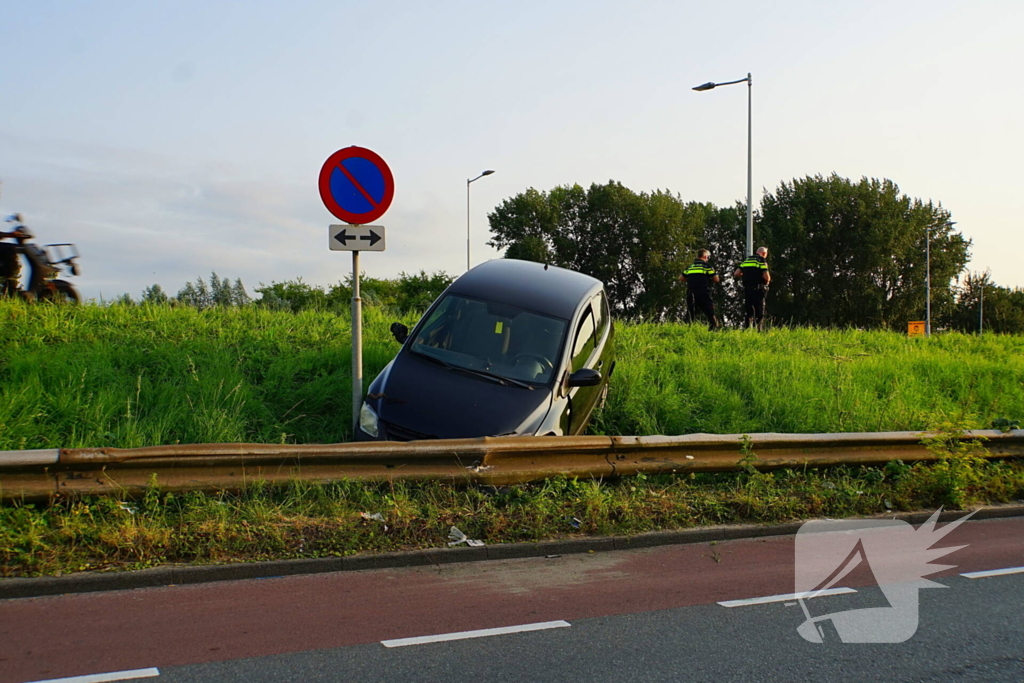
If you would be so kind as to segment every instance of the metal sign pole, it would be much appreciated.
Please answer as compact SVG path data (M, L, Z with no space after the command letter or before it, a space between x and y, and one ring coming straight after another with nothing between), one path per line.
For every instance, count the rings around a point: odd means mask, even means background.
M359 251L352 251L353 284L352 311L351 331L352 337L352 401L353 435L359 424L359 417L363 398L362 393L363 374L362 369L362 331L360 285Z

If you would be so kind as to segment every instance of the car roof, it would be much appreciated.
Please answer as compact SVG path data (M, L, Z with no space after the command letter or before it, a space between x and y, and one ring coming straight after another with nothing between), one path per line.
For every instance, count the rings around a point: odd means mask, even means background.
M449 287L448 292L518 306L532 311L571 320L582 301L604 288L600 280L578 272L534 262L511 259L496 259L481 264L466 272Z

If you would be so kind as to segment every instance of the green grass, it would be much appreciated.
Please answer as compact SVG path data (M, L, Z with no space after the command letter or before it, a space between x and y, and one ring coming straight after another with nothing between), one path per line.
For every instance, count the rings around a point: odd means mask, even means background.
M0 343L6 351L0 362L0 449L101 446L130 447L159 444L221 442L337 442L348 438L350 415L350 327L347 319L326 313L279 313L257 308L200 310L157 306L62 307L21 305L15 302L0 302ZM387 362L388 344L384 339L388 320L372 308L366 315L367 336L381 340L366 346L366 365L380 368Z
M1024 463L979 461L975 449L944 443L939 464L759 473L751 469L736 474L641 477L612 481L555 480L493 491L427 482L254 485L237 494L165 493L153 486L140 500L65 498L47 506L13 504L0 507L0 576L21 576L142 567L171 562L202 563L307 557L444 546L450 525L489 543L541 540L579 534L624 534L718 523L781 521L1017 501L1024 497ZM189 308L26 305L0 300L0 450L63 447L131 447L174 443L235 442L331 443L350 437L350 333L347 319L328 313L277 313L258 308L194 310ZM652 434L921 430L955 422L958 428L985 428L999 418L1024 419L1024 337L945 334L919 340L888 332L793 330L709 333L699 325L617 325L619 356L608 405L596 419L595 433ZM367 384L398 350L387 330L393 315L368 307L364 324L364 370ZM362 518L361 512L383 513L387 525Z
M345 481L322 485L296 482L282 488L255 484L238 494L162 493L155 486L137 501L105 497L63 500L46 507L20 505L0 507L0 577L58 575L80 571L135 569L169 563L212 563L335 556L359 553L445 547L451 525L488 544L543 540L593 534L614 535L727 523L774 523L818 517L834 518L937 507L963 508L979 503L1012 502L1024 497L1024 462L981 462L960 453L934 466L893 463L886 467L683 476L639 476L617 481L583 481L560 478L534 484L490 489L453 487L439 482L370 483ZM381 513L383 522L363 518L362 513Z
M1024 337L995 335L980 337L952 333L912 339L894 332L836 331L813 329L777 329L764 334L736 331L712 333L699 326L646 324L619 326L618 344L620 361L613 378L608 408L601 416L596 428L608 434L655 434L780 432L793 433L924 430L948 420L974 428L989 428L996 418L1024 418Z
M196 310L161 306L32 306L0 300L0 450L63 447L131 447L179 443L234 442L334 443L350 439L350 327L346 317L314 312L294 314L257 308ZM1024 419L1024 336L940 334L928 339L910 339L898 333L799 329L756 334L737 331L709 333L700 326L669 324L617 325L618 363L608 405L593 425L593 433L644 434L865 431L927 429L945 420L983 429L999 418ZM367 385L398 349L387 329L394 315L369 306L364 312L364 375Z

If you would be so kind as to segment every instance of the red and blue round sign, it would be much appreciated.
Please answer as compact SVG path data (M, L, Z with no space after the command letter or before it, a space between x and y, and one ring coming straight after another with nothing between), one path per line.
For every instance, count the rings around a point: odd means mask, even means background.
M319 174L319 191L326 208L336 217L351 224L361 225L371 223L382 216L390 206L394 193L394 181L391 171L382 158L370 150L360 147L352 146L337 151L326 160Z

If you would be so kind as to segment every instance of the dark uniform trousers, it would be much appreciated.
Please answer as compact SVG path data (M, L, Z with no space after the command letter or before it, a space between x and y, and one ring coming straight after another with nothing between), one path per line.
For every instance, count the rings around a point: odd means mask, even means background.
M755 286L753 287L745 287L744 291L745 301L745 310L744 329L750 326L751 322L760 330L763 322L765 308L766 290L765 286Z
M695 323L696 319L696 311L699 310L703 313L708 321L709 329L713 330L718 327L718 322L710 290L708 289L702 289L694 290L692 289L688 291L688 302L690 321Z

